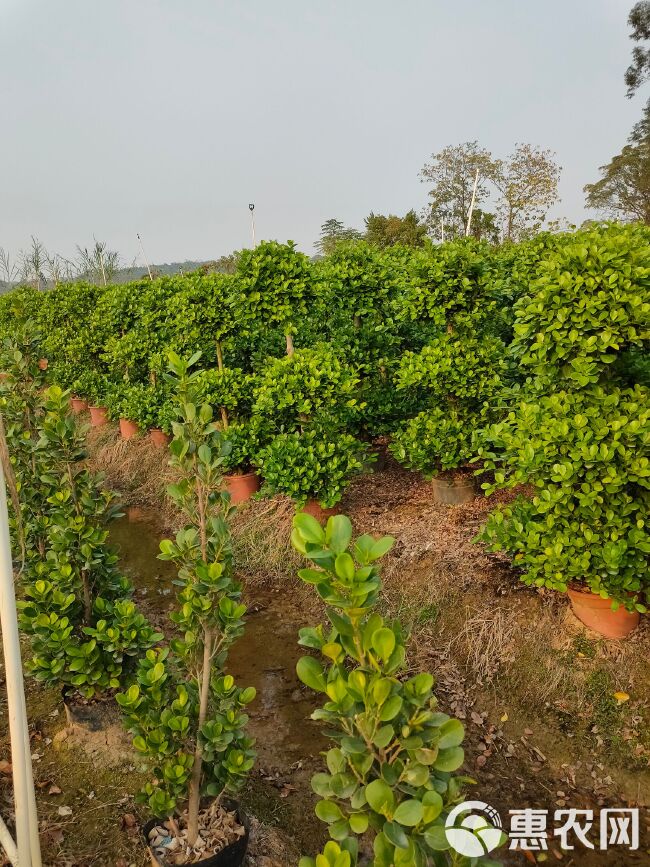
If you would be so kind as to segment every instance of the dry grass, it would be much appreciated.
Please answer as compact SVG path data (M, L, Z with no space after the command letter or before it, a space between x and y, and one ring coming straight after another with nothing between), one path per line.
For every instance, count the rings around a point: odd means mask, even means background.
M154 447L147 437L136 437L126 441L121 438L116 428L112 426L107 426L90 430L88 436L89 459L92 466L106 474L109 483L119 494L124 505L142 505L149 506L160 512L161 504L166 504L165 489L172 479L172 474L168 464L168 450ZM162 513L163 520L168 514Z
M352 518L356 533L391 534L397 541L383 564L385 614L399 617L410 631L409 656L412 667L437 671L449 710L460 713L480 700L495 708L510 707L510 718L539 719L565 743L565 731L572 731L571 750L577 752L581 743L588 759L595 747L594 719L599 739L603 727L607 728L607 745L616 744L615 759L623 765L642 765L650 754L650 628L647 617L641 628L626 642L605 642L587 633L572 615L564 597L523 586L505 559L490 554L474 539L487 514L500 501L513 497L512 491L456 508L434 505L428 483L390 463L382 472L360 478L352 485L340 508ZM299 597L306 623L319 618L323 609L313 594L299 592L295 576L300 561L289 540L293 508L284 497L250 502L238 511L233 526L238 568L247 583L263 582ZM111 484L120 488L131 502L141 502L159 508L166 478L165 458L143 442L120 442L111 430L94 436L91 446L93 464L106 471ZM630 694L631 702L619 709L611 696L616 689ZM615 755L598 755L605 763Z

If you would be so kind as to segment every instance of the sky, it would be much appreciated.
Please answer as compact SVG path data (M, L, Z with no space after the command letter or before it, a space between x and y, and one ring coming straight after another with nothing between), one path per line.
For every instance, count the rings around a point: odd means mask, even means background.
M211 259L251 244L250 203L255 203L257 238L290 239L311 254L322 223L333 216L359 229L370 211L401 214L425 206L427 190L417 175L429 156L445 146L476 139L496 156L506 157L520 141L551 148L563 169L556 215L578 223L585 219L583 185L598 179L598 168L621 149L649 94L626 100L623 76L632 52L626 20L632 0L308 0L0 0L0 245L15 255L35 234L49 251L68 256L97 237L119 252L125 262L142 261L136 235L140 232L148 260L155 262Z

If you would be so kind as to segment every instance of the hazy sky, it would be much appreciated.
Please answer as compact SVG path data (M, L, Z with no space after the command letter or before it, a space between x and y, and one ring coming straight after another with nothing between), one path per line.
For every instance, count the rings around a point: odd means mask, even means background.
M130 260L138 254L136 231L141 233L149 259L157 262L215 257L250 243L249 202L255 202L258 238L293 239L309 253L325 219L335 216L359 228L369 211L401 213L425 205L426 191L417 174L431 153L446 145L473 139L503 157L520 141L551 147L563 168L559 214L577 222L584 218L582 186L597 178L597 169L622 147L648 93L626 100L623 77L632 50L626 20L631 0L295 0L0 0L0 245L15 252L35 233L51 251L72 255L76 244L91 244L94 234Z

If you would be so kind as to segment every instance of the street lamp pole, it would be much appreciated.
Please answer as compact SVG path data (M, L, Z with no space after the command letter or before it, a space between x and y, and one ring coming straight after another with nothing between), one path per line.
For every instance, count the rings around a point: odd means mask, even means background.
M249 203L249 208L251 215L252 242L253 249L256 245L255 225L254 212L255 207L254 203Z

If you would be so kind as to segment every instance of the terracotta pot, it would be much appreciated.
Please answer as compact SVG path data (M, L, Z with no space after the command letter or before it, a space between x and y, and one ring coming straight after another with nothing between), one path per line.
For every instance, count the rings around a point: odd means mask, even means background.
M108 412L105 406L89 406L89 409L92 427L98 427L106 425L108 422Z
M166 448L169 444L171 440L170 436L160 429L151 429L149 432L149 438L154 445L159 448Z
M128 440L139 433L139 429L138 424L129 419L120 418L119 423L120 434L123 439Z
M48 359L44 358L40 358L38 362L39 369L45 371L48 367Z
M244 862L249 841L250 829L250 822L248 817L237 802L228 798L222 798L222 804L227 810L236 812L237 818L245 830L245 834L220 852L201 860L192 862L195 867L240 867ZM149 846L149 833L158 825L163 824L164 819L155 818L150 820L141 828L150 856L152 867L169 867L170 863L167 859L157 857Z
M438 477L431 479L434 502L449 505L459 505L473 501L476 497L476 486L473 477L461 476L448 478Z
M638 626L640 617L638 612L631 612L621 606L616 611L612 610L612 601L590 591L570 586L567 591L574 614L583 624L607 638L612 639L624 638Z
M321 523L334 515L338 514L338 510L336 507L328 508L324 508L314 499L309 499L300 511L301 511L314 517Z
M243 474L234 474L225 476L226 487L231 497L231 504L236 505L249 500L260 488L260 480L255 471Z
M88 409L88 404L83 398L72 397L70 401L71 408L74 414L78 414L82 413Z

